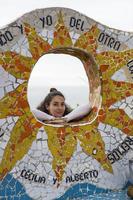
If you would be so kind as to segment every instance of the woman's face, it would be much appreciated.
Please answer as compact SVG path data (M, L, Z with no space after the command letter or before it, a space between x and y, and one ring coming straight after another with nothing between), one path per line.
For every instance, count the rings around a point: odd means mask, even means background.
M55 117L62 117L65 111L65 99L61 96L57 95L53 97L49 105L47 106L46 107L49 112L49 114L50 114Z

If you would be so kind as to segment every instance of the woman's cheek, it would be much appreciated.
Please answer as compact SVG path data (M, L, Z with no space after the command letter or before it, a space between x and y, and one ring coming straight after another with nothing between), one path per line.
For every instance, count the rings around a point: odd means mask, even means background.
M65 105L64 107L64 113L65 111Z

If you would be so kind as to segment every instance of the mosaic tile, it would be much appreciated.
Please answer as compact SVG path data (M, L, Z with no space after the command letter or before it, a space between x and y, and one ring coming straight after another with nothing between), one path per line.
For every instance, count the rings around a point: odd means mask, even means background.
M44 200L61 199L119 199L128 200L126 183L132 182L133 164L133 74L133 38L131 33L115 30L105 26L76 11L66 8L47 8L33 11L26 14L0 31L0 143L0 199L28 199ZM81 60L88 78L90 86L90 95L89 99L91 107L91 111L78 120L67 122L57 119L49 123L37 120L30 109L29 103L27 99L27 92L28 82L33 68L41 56L52 52L55 53L65 53L75 56Z

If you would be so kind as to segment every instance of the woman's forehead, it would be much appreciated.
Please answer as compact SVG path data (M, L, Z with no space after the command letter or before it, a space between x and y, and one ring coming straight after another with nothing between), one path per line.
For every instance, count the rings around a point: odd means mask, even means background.
M63 96L57 95L53 97L52 101L58 101L56 102L60 101L64 102L65 100Z

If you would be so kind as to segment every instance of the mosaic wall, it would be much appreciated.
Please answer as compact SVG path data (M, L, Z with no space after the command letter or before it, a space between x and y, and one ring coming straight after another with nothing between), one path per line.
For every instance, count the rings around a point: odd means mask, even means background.
M0 142L0 199L33 199L37 200L68 199L128 199L124 189L129 181L133 181L133 74L133 33L130 33L111 29L73 10L65 8L48 8L34 11L23 16L6 27L0 30ZM69 123L58 126L50 126L42 123L37 120L32 113L27 98L27 87L31 71L38 60L41 56L54 50L59 48L72 49L75 51L79 49L91 56L96 64L99 77L101 90L100 91L101 102L97 104L92 105L92 111L77 124ZM85 71L89 71L88 63L84 63ZM94 98L99 99L95 92Z

